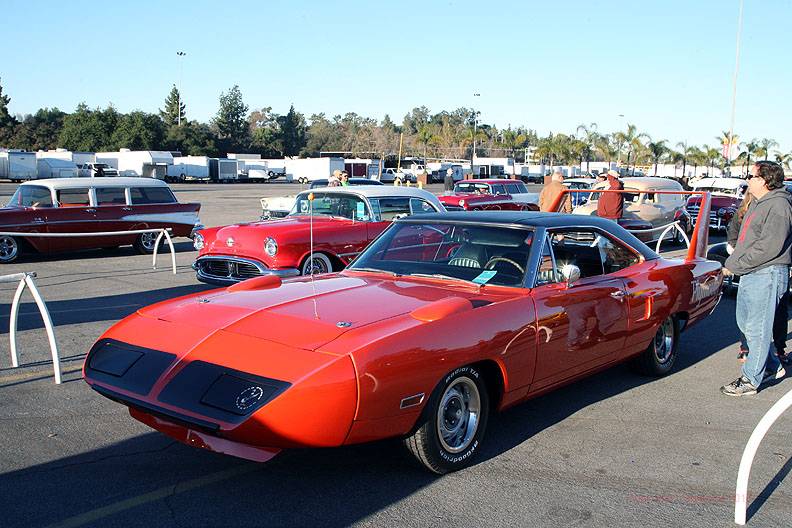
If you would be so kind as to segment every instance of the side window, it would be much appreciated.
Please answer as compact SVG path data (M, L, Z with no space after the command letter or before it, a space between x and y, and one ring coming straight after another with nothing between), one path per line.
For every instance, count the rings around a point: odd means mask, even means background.
M646 193L644 198L644 202L647 203L659 203L659 197L662 195L657 195L653 193Z
M543 243L541 257L536 275L535 285L537 286L559 282L559 278L556 274L556 267L550 244L550 240L546 237Z
M491 186L491 193L495 195L503 194L507 194L503 184L495 184Z
M615 272L638 263L640 259L632 251L620 244L604 236L599 235L597 241L600 252L603 262L604 273L607 274Z
M89 188L75 188L73 189L62 189L57 191L57 199L61 207L86 207L90 205L89 192Z
M411 214L415 214L436 212L435 208L429 203L424 200L417 198L411 198L410 201Z
M165 187L134 187L130 189L131 203L136 205L147 204L172 203L176 203L176 199L170 189Z
M50 191L47 187L31 186L20 186L19 199L19 205L25 207L52 207L53 205Z
M518 194L522 192L519 185L515 184L506 184L506 189L509 194Z
M97 205L101 206L106 205L126 205L125 189L121 187L113 187L111 188L96 188L95 190L97 202Z
M374 208L379 210L379 216L381 221L392 221L396 216L410 215L410 200L406 197L397 197L395 198L381 198L371 201L379 204Z
M557 267L567 263L575 265L581 270L581 278L610 274L640 262L639 257L632 251L626 247L595 231L576 230L578 231L563 231L552 234L551 239L552 249Z

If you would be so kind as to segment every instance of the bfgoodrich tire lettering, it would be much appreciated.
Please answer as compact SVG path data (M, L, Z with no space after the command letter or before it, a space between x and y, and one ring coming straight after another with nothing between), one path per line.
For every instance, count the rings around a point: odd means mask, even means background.
M413 434L404 440L405 446L424 466L434 473L441 474L462 469L471 463L480 448L485 433L489 412L489 401L485 383L480 371L472 366L465 366L457 369L446 375L433 392Z

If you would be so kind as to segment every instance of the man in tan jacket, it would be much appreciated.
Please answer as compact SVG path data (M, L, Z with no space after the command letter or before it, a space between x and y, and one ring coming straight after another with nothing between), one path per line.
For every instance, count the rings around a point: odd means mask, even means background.
M564 176L559 170L553 173L550 183L545 185L540 194L539 199L539 203L540 211L545 212L554 212L550 208L565 188L563 184ZM572 213L572 203L571 196L568 192L562 200L558 212L568 213Z

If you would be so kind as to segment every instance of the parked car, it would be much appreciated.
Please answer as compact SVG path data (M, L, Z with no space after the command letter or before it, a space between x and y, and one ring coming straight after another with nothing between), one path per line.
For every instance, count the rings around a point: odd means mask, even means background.
M710 228L720 231L726 231L729 222L739 206L747 189L747 180L740 178L703 178L698 180L691 186L694 191L709 191L712 196L709 224ZM694 195L688 199L686 208L692 217L694 224L700 208L700 197Z
M78 177L118 177L119 173L118 170L105 163L85 163L78 166Z
M296 199L296 194L291 196L264 198L260 199L262 210L261 220L267 220L273 218L281 218L287 216L292 209ZM381 181L364 178L348 178L349 185L384 185ZM319 187L327 187L328 183L328 179L319 179L312 182L308 188L313 189Z
M386 183L392 183L397 180L403 183L407 181L414 183L417 181L415 174L404 171L401 171L396 168L383 168L379 180Z
M660 228L677 221L687 235L692 234L693 222L686 208L686 196L682 194L660 194L652 191L666 191L683 192L682 186L677 181L658 177L626 177L621 180L624 186L624 208L623 217L619 220L619 224L632 231L637 238L646 243L657 241L662 232ZM575 208L573 213L579 215L596 215L599 193L592 192L587 202ZM678 230L672 229L665 237L678 241L682 238ZM608 187L608 182L602 182L592 186L592 191L602 190Z
M597 182L596 178L571 178L563 180L563 184L567 187L574 190L584 190L591 189ZM571 193L573 207L585 204L588 200L590 193L584 193Z
M12 262L23 252L52 253L82 249L114 247L131 244L141 253L152 253L157 237L156 233L110 236L90 236L92 232L122 231L155 228L171 228L174 236L192 236L193 231L201 227L198 215L200 203L179 203L165 182L152 179L120 177L109 179L56 178L26 182L19 186L6 207L0 209L0 232L20 232L20 236L0 235L0 263ZM38 237L24 236L24 232L35 233L87 233L79 237Z
M482 179L480 180L464 180L456 183L452 193L442 195L438 198L448 210L521 210L534 211L538 210L538 193L529 193L523 182L518 180L496 179Z
M229 287L170 300L137 311L105 332L87 354L83 378L97 392L128 407L132 417L187 445L264 462L286 448L331 447L398 437L428 470L439 474L460 469L474 462L485 447L490 414L628 360L641 373L660 377L671 372L678 358L680 334L709 315L720 300L721 266L693 250L686 260L665 260L614 222L605 219L558 214L509 212L459 212L400 218L343 272L283 280L276 276L258 277Z
M444 211L442 204L431 192L411 187L379 186L330 187L305 191L297 195L292 211L285 218L204 229L195 235L195 248L200 252L194 265L198 280L212 284L226 285L261 275L276 275L284 277L324 273L342 269L355 257L396 218L416 213Z

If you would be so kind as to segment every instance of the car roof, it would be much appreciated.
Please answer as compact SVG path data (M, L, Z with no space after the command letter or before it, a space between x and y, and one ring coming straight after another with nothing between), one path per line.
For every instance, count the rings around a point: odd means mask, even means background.
M354 194L368 198L383 197L417 197L425 199L431 199L433 203L437 202L437 197L433 194L420 188L403 186L380 185L357 185L355 186L346 186L326 187L301 191L300 195L312 192L317 192L333 194Z
M434 221L446 223L468 223L524 226L528 228L534 228L543 227L548 229L581 227L586 228L597 228L612 234L615 238L623 241L638 251L647 259L655 259L660 256L621 226L612 220L590 215L582 215L542 212L510 211L450 211L445 213L424 213L412 215L398 220L396 222L425 222Z
M736 189L747 185L747 180L740 178L703 178L691 184L692 188L708 188L712 187L725 189L729 188Z
M520 180L504 178L492 178L488 179L480 179L464 180L457 182L457 184L464 183L475 183L492 184L515 183L521 183Z
M109 178L95 177L81 177L79 178L57 178L30 180L21 184L21 186L28 186L32 185L43 186L54 189L97 187L168 187L164 181L150 178L130 177L113 177Z
M671 179L659 177L626 177L620 179L625 188L635 189L639 191L658 190L676 190L680 191L684 190L679 182ZM596 187L598 189L606 188L608 181L598 183Z

